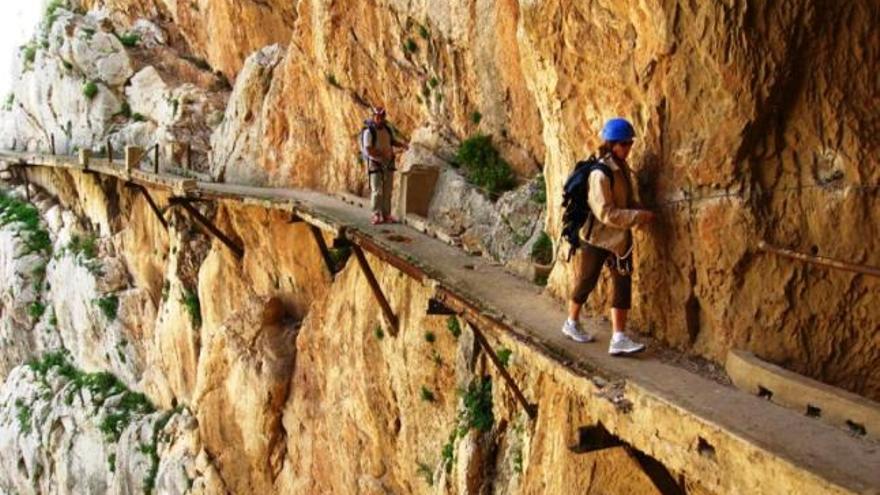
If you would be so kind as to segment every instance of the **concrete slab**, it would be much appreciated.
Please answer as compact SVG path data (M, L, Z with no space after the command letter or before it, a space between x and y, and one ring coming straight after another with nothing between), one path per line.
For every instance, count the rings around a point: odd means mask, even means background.
M853 435L864 435L875 440L880 440L880 404L841 389L808 378L762 360L749 352L740 350L730 350L726 362L726 369L735 386L747 392L792 409L799 413L828 423L850 431Z

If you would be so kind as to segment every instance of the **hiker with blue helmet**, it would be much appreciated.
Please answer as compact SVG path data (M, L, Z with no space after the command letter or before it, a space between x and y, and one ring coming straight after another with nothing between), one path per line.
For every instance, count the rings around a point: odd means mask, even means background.
M601 132L603 142L596 157L580 163L572 175L581 174L580 196L575 195L579 203L586 201L588 208L579 207L584 211L583 224L575 227L573 243L574 281L569 306L569 315L562 328L564 335L578 342L590 342L594 337L582 328L579 318L582 307L598 281L603 264L611 268L613 290L612 317L613 333L609 348L610 355L623 355L636 353L645 349L644 344L633 342L624 332L631 303L631 282L633 243L631 229L649 224L656 218L652 212L634 207L633 191L627 161L635 136L634 128L626 119L614 118L607 121Z
M395 155L394 148L408 149L408 145L397 140L391 127L385 123L386 110L380 106L372 109L372 118L367 120L359 136L361 151L364 160L367 164L371 194L372 224L397 222L391 214L391 204Z

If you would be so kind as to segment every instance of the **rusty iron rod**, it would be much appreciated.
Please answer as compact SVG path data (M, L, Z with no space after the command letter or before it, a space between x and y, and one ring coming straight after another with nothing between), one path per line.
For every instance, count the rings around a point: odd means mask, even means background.
M504 366L503 366L494 350L488 343L484 336L470 319L465 318L465 320L473 332L476 340L479 345L486 353L504 379L509 389L511 389L515 396L531 419L535 419L537 415L537 405L528 402L524 395L512 377Z
M215 226L210 220L205 217L184 198L172 198L171 203L180 205L200 224L205 228L235 254L237 258L241 259L244 254L244 249L236 244L232 239L227 236Z
M106 144L107 157L108 161L108 165L112 165L113 159L112 144L110 140L111 139L107 139Z
M128 183L127 186L135 189L140 192L147 202L150 207L165 230L168 230L168 225L161 211L145 187L139 184L132 183Z
M50 133L50 151L53 156L56 155L56 151L55 138L54 133Z
M159 173L159 145L158 142L155 146L154 151L154 173L158 175Z
M309 225L310 230L318 246L325 264L332 278L335 274L335 267L326 242L320 229L313 225Z
M399 322L397 318L394 314L373 272L370 267L360 246L353 244L352 249L362 270L383 313L391 327L392 335L397 336L399 328Z
M787 258L825 267L877 277L880 277L880 268L864 265L854 264L826 257L810 255L783 248L773 246L763 241L759 241L757 247L761 250Z

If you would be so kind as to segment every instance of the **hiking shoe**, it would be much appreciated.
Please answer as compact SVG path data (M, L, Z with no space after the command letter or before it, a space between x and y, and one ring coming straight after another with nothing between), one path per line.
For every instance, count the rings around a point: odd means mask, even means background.
M588 332L584 330L579 322L575 322L567 319L563 325L561 330L564 335L577 342L582 343L592 342L595 338Z
M612 340L609 346L609 355L627 355L637 353L645 350L645 345L633 341L625 335L617 339L612 339Z

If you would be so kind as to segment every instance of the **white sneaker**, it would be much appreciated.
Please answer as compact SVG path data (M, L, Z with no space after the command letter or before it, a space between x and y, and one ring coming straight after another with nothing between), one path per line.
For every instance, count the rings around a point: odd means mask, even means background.
M590 333L583 330L580 323L567 319L563 325L561 331L568 337L576 342L585 343L593 341L594 337Z
M625 335L615 340L613 338L609 347L609 354L614 355L625 355L637 353L645 350L645 345L640 343L636 343L626 336Z

